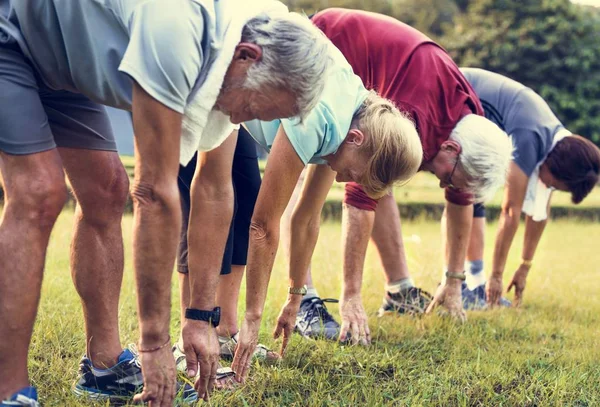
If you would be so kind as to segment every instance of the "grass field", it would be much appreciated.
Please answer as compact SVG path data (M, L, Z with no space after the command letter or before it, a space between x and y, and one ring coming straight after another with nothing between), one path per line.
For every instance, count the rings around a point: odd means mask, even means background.
M469 321L462 326L438 316L415 319L391 316L378 319L375 315L381 301L383 279L376 253L370 249L366 265L363 297L368 313L375 343L369 348L342 346L333 343L307 341L295 336L285 360L277 367L254 366L248 386L237 390L213 395L211 405L252 406L422 406L600 406L600 337L598 331L600 308L599 251L600 225L559 221L550 224L540 246L528 284L524 308L469 313ZM70 387L76 376L78 361L85 349L82 316L78 298L70 280L68 253L73 214L65 210L57 223L49 250L41 304L30 356L30 373L45 406L86 406L70 394ZM423 221L404 224L410 268L416 283L433 292L440 269L439 225ZM325 223L314 259L315 280L322 296L338 297L341 284L340 224ZM122 294L120 327L124 344L136 341L137 334L131 251L132 217L125 217L124 224L126 251L126 270ZM283 259L278 257L270 287L261 340L272 347L280 345L269 337L275 320L286 294L287 279ZM519 259L522 228L509 261L506 279L510 277ZM177 290L173 284L172 335L176 338L179 325L176 306ZM493 225L488 228L486 259L490 259ZM337 305L329 308L337 316Z

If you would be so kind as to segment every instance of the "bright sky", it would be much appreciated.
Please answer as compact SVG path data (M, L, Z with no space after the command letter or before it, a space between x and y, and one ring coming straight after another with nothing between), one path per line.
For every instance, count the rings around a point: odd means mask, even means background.
M600 7L600 0L570 0L574 3L576 3L590 5L598 7Z

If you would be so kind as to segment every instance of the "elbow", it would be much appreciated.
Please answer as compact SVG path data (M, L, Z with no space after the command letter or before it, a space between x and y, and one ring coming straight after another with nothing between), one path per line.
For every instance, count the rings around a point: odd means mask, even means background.
M136 180L132 186L131 190L131 194L135 209L143 212L147 211L156 212L169 212L179 210L179 191L176 183L174 179L173 182L159 182L151 183L140 180Z
M249 235L250 233L250 240L251 240L260 245L278 245L278 239L279 225L274 223L273 221L266 220L265 218L253 217L250 226Z

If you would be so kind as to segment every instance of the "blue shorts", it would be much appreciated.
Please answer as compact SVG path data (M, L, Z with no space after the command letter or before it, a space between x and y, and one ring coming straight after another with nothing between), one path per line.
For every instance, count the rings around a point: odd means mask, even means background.
M100 150L117 151L114 135L104 106L93 102L83 95L66 91L48 89L37 76L34 69L27 60L16 43L4 38L0 43L0 151L14 155L23 155L36 153L60 147Z

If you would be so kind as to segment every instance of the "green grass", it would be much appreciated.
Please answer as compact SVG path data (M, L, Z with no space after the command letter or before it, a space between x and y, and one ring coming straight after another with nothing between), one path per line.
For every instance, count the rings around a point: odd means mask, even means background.
M438 203L443 202L444 196L443 192L439 187L439 181L434 175L424 172L419 172L413 179L403 186L395 188L394 193L396 200L400 203L420 202L425 203ZM600 207L600 187L597 187L578 207ZM553 195L553 205L560 206L574 206L571 202L570 194L558 192ZM327 198L331 199L342 200L344 195L343 184L335 182ZM122 160L130 176L133 177L133 170L134 162L133 157L127 156L121 156ZM489 203L491 205L500 205L502 201L502 191L501 189ZM261 171L263 171L266 164L265 160L260 162Z
M438 316L416 319L392 316L379 319L374 315L381 302L383 278L376 253L370 248L366 263L363 296L374 338L372 347L350 347L321 341L315 342L293 337L286 359L277 367L254 366L248 386L234 391L215 394L210 404L233 406L422 406L600 406L600 339L598 329L600 306L599 254L600 225L559 221L550 224L540 246L528 284L524 308L470 313L468 323L460 325ZM49 250L41 303L30 355L30 373L45 406L71 406L82 405L70 393L70 386L75 379L78 360L85 350L82 315L78 298L70 279L68 264L72 214L65 210L57 223ZM440 273L440 255L439 226L436 222L404 222L409 267L416 282L423 288L433 291ZM327 222L323 227L313 264L316 284L322 296L338 297L341 284L340 225ZM120 324L123 343L135 342L137 334L131 251L132 217L124 219L126 250L126 268L120 307ZM277 315L286 295L287 271L280 255L272 276L261 337L262 342L275 348L280 345L269 337ZM522 237L522 227L508 263L506 282L518 264ZM171 335L176 338L179 325L176 302L178 297L174 278ZM488 227L486 259L489 263L495 225ZM337 316L336 305L329 308Z

